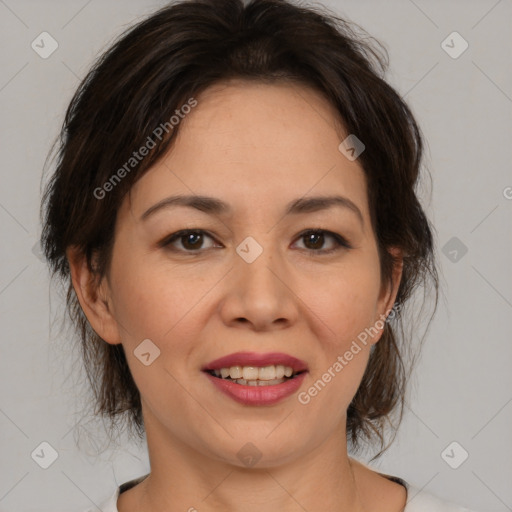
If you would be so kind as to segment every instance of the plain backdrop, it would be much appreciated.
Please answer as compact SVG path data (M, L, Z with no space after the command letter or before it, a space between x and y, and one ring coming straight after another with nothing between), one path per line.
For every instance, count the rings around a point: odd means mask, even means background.
M360 25L384 44L390 54L389 82L406 98L420 124L428 143L425 163L432 174L432 187L426 182L421 200L436 229L436 242L444 295L426 338L421 359L415 371L404 419L394 444L374 466L435 494L480 511L499 512L512 510L512 345L511 341L512 295L512 128L512 4L511 0L391 1L329 0L322 4ZM38 248L40 187L45 158L59 130L69 99L97 55L123 30L165 3L159 0L76 0L70 1L0 0L0 36L1 176L0 199L1 254L0 279L1 348L0 367L0 511L28 511L83 510L100 502L120 484L149 470L145 446L121 441L118 447L103 447L101 426L82 414L87 394L76 353L72 349L70 334L58 330L63 312L62 297L51 284ZM55 52L44 59L30 46L45 31L59 44ZM45 470L36 457L42 451L58 458Z

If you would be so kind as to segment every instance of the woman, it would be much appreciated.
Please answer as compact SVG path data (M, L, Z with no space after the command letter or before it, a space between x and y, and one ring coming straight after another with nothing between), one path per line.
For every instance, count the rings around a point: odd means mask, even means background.
M422 135L407 105L381 77L386 59L343 20L279 0L195 0L169 5L126 32L100 59L77 90L66 115L57 168L45 194L42 243L52 270L68 284L68 308L80 334L86 366L100 411L114 420L126 414L140 437L146 434L152 472L119 487L100 507L107 512L193 511L334 510L398 512L465 510L418 491L403 479L378 473L348 455L349 450L377 440L383 448L386 422L401 413L407 372L402 360L408 343L398 338L402 308L418 285L438 285L431 228L415 194L422 154Z

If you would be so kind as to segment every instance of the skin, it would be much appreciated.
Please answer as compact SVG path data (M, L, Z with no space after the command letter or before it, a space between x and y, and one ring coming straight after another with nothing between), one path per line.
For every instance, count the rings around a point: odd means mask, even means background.
M123 344L131 371L141 396L152 473L145 481L119 496L118 512L180 511L196 509L202 512L229 511L260 512L263 508L286 512L336 510L398 512L405 507L406 489L348 457L345 435L346 411L359 385L368 360L370 346L379 340L382 330L305 406L298 401L297 393L272 406L245 406L220 393L199 369L210 361L237 351L284 352L306 361L310 370L298 392L307 390L350 347L353 340L393 307L403 267L395 268L392 286L382 284L375 235L371 227L365 175L358 161L349 161L337 148L346 135L332 107L320 94L302 85L281 83L273 85L233 81L211 87L197 98L199 104L182 122L174 148L133 186L118 212L112 260L108 275L94 286L83 257L72 248L68 250L74 288L91 326L109 344ZM142 221L141 214L161 200L173 194L197 194L217 197L232 206L233 215L213 215L183 206L164 209ZM337 193L351 199L362 212L362 223L350 209L335 207L312 213L284 215L285 205L297 198ZM338 247L328 233L319 243L300 236L302 231L313 228L331 231L345 237L352 246L323 255L318 250ZM207 231L195 252L183 237L163 249L157 243L179 230L195 228ZM261 255L249 265L234 250L249 235L264 249ZM148 337L162 351L150 366L144 366L133 352ZM250 441L262 454L257 464L249 469L236 455Z

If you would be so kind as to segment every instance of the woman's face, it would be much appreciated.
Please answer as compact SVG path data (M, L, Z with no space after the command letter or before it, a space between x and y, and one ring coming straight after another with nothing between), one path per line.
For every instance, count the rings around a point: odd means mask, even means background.
M194 453L243 466L252 449L260 458L259 467L277 465L310 452L328 439L344 439L346 411L361 381L371 346L382 335L382 317L393 305L400 275L395 276L395 288L381 287L377 246L370 222L365 176L357 160L351 161L337 148L348 133L341 132L329 103L312 90L294 85L267 85L235 81L212 87L197 98L198 104L183 120L173 149L135 184L119 210L109 279L102 284L113 317L94 328L110 343L122 342L133 377L140 391L148 438L157 436ZM306 370L297 381L258 387L223 381L203 371L212 361L241 351L261 355L280 353L302 361ZM176 203L154 208L160 202L177 195L195 198L203 195L227 206L221 211L204 202L195 207ZM244 358L245 366L274 366L288 361L279 357L256 362ZM340 196L345 200L324 205L309 202L312 198ZM202 230L199 234L170 239L172 234L185 229ZM270 369L262 370L261 378L280 377ZM350 247L341 246L330 232L345 239ZM248 379L260 375L257 370L245 370ZM238 366L236 358L219 366ZM365 330L374 327L375 337L364 335ZM306 230L330 231L306 236Z

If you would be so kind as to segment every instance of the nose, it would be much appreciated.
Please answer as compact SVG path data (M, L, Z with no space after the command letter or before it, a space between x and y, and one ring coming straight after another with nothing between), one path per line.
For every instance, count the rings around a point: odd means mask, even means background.
M294 324L299 316L298 309L300 300L293 289L292 276L286 266L273 251L270 247L263 247L263 251L254 261L250 262L236 253L234 259L234 267L229 274L225 291L225 295L221 308L221 317L226 325L244 327L256 331L275 330L285 328Z

